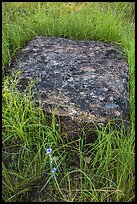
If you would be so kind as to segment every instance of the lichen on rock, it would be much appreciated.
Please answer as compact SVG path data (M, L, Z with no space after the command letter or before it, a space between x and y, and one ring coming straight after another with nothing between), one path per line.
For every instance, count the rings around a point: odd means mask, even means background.
M29 83L28 80L32 79L35 80L35 85L34 90L36 101L40 93L42 107L48 112L52 112L52 107L56 107L56 114L63 118L63 116L67 117L73 121L88 123L104 124L111 119L122 119L127 123L129 119L129 100L128 77L128 63L119 46L114 44L96 41L82 40L76 40L61 38L37 36L29 42L27 46L18 52L16 59L12 64L11 71L19 69L23 72L20 78L20 90L23 91Z

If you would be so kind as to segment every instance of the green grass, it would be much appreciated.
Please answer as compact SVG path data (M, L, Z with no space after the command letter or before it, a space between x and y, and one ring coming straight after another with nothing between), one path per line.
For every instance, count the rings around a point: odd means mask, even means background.
M135 171L134 162L135 146L134 142L135 138L135 65L135 48L134 15L134 3L123 2L107 3L100 2L81 3L47 2L49 3L31 2L2 2L2 64L3 78L2 101L2 193L3 199L7 202L28 201L26 202L43 201L57 201L78 202L82 201L97 202L118 202L122 201L127 202L135 200ZM50 123L40 107L37 107L33 101L32 89L33 83L28 88L27 92L23 94L19 93L17 88L19 72L13 77L4 75L7 65L8 67L18 51L36 35L63 37L78 39L98 40L117 43L121 46L128 60L129 67L130 115L130 121L131 125L130 129L126 132L123 125L115 130L110 122L101 130L96 127L97 139L94 143L86 143L86 132L83 132L76 141L68 142L62 137L58 121L53 111L51 123ZM46 148L52 148L51 158L46 152ZM54 174L51 170L55 164L56 170Z

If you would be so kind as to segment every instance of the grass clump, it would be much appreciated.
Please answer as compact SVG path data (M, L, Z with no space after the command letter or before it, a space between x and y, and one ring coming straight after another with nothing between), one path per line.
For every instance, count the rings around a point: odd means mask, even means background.
M35 106L32 100L32 96L26 94L22 95L17 89L17 79L15 76L14 80L8 78L4 81L3 96L3 142L3 172L4 176L3 181L4 189L7 189L4 192L4 197L9 197L11 198L7 199L7 201L14 201L14 197L21 193L24 193L25 191L23 187L28 184L32 181L36 179L45 171L47 158L45 151L46 146L52 146L56 149L57 142L60 137L56 135L56 129L46 125L46 120L43 113L41 109L37 109L37 112ZM9 196L13 192L10 192L11 187L15 195ZM10 186L6 184L9 182ZM29 91L30 94L31 87Z
M86 132L80 135L77 140L70 142L66 142L62 136L58 122L53 111L51 122L49 124L47 116L43 112L40 105L37 107L33 100L33 94L32 92L33 82L23 94L18 91L18 86L19 74L14 75L14 77L3 75L2 104L2 193L3 199L7 202L38 202L60 201L75 202L87 201L92 202L118 202L122 201L127 202L135 200L134 187L135 173L134 161L135 143L134 145L135 109L135 96L134 92L135 88L135 76L134 72L135 68L134 43L134 4L127 2L116 2L112 3L94 2L77 3L71 2L67 3L63 2L2 2L2 23L3 27L2 32L2 63L3 73L14 57L17 51L36 35L74 38L75 39L92 39L118 43L123 49L128 61L129 68L130 113L130 120L131 126L126 134L124 126L114 130L111 121L101 130L96 127L97 139L94 143L86 143ZM47 149L52 149L51 153L47 155Z
M105 127L102 130L96 129L98 136L97 140L93 143L86 144L86 133L84 133L75 141L67 143L59 136L61 135L57 121L53 113L51 126L48 125L45 115L40 107L36 107L32 99L31 86L27 93L22 94L17 90L18 76L13 79L9 78L4 81L3 92L3 143L3 199L8 198L5 201L15 202L20 201L52 201L50 200L58 201L60 200L70 202L76 201L78 202L83 201L108 202L112 200L118 201L129 200L129 198L134 198L134 194L133 190L134 186L134 176L133 172L134 166L134 137L125 137L123 128L114 131L110 123ZM47 149L52 148L52 154L47 154ZM36 198L32 192L38 192ZM56 168L56 172L52 172L53 168ZM126 182L128 185L124 186Z

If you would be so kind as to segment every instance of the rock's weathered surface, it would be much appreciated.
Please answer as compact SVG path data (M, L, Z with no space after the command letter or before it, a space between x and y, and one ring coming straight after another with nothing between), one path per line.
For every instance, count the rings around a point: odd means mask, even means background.
M75 121L81 121L87 123L95 122L97 124L101 124L106 122L110 119L120 119L122 118L128 122L129 110L128 76L128 64L119 47L113 44L94 41L80 40L75 40L51 37L45 37L37 36L29 44L18 53L16 59L12 65L12 70L20 69L23 72L20 79L20 89L24 90L25 84L29 84L30 79L34 79L36 83L34 92L41 95L42 105L46 111L51 112L52 107L56 106L56 114L67 119L73 123ZM74 131L73 127L68 127L73 131Z

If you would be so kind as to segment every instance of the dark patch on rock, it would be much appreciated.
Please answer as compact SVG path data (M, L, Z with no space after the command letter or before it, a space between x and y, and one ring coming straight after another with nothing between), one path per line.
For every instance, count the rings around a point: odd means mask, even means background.
M48 112L52 112L52 107L56 107L56 114L62 118L62 124L63 122L63 117L68 118L72 126L68 127L68 133L71 128L71 131L75 132L73 128L73 123L80 123L89 124L93 123L98 124L104 124L111 119L121 120L121 117L127 124L129 120L129 101L128 78L128 65L127 61L122 53L122 50L116 45L108 43L84 40L74 40L62 38L48 37L44 37L38 36L28 43L28 45L19 52L18 52L16 60L11 64L13 74L14 74L13 70L21 69L22 73L20 80L19 89L23 91L29 83L30 78L31 79L35 80L36 84L34 88L35 98L40 94L42 102L42 107ZM67 125L61 128L66 128Z

